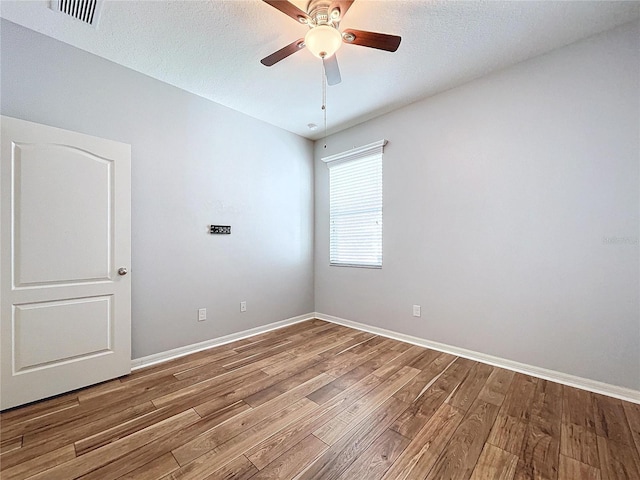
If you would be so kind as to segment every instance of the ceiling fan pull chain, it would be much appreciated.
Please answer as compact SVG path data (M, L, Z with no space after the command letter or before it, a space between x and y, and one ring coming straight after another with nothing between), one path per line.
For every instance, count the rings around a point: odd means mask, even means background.
M325 70L324 61L322 63L321 78L322 76L322 105L324 125L324 147L326 150L327 126L327 114L326 95L326 91L327 87L326 82L326 74Z

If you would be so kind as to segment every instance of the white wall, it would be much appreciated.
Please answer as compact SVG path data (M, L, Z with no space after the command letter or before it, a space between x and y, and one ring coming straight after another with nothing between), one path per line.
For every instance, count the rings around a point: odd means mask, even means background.
M1 108L2 114L132 144L132 277L133 357L136 358L251 328L313 311L313 189L312 142L4 20L1 24ZM232 226L231 236L208 236L206 226L212 223ZM209 320L197 323L197 308L207 307ZM244 299L248 304L248 312L240 314L239 303Z
M316 311L467 349L621 386L640 389L639 232L640 73L638 23L596 36L475 81L329 137L326 150L317 142L315 152L316 223L315 286ZM328 267L328 174L320 158L384 138L390 140L384 152L384 264L382 270ZM422 318L412 318L412 304L422 305Z

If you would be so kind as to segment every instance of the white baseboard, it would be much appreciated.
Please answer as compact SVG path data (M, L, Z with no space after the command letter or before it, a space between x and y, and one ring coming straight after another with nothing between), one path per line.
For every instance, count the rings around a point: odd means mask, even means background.
M315 318L314 313L309 313L246 330L198 343L189 345L139 358L131 360L131 369L135 370L177 358L200 351L226 344L235 341L301 322Z
M640 404L640 391L613 385L572 375L493 356L424 339L368 325L321 313L315 312L315 318L338 324L404 342L466 358L499 367L577 388L635 403Z
M613 385L568 374L526 364L444 344L405 334L317 312L313 312L213 339L132 360L131 369L135 370L242 339L316 318L385 337L462 357L573 387L635 403L640 404L640 391Z

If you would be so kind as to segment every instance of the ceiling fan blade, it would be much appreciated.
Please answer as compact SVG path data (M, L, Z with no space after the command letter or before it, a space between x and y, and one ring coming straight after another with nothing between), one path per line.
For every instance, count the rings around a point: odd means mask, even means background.
M265 66L269 67L289 56L298 51L304 48L304 39L301 38L284 47L268 56L264 58L260 61Z
M323 64L328 85L335 85L341 83L341 76L336 56L335 54L330 57L323 59Z
M268 4L301 23L308 23L310 19L306 12L305 12L286 0L262 0Z
M398 36L360 30L346 29L343 34L343 39L345 43L347 43L394 52L398 49L402 37ZM349 39L353 36L352 40Z
M340 12L339 21L341 21L355 0L333 0L330 5L329 10L329 14L337 8Z

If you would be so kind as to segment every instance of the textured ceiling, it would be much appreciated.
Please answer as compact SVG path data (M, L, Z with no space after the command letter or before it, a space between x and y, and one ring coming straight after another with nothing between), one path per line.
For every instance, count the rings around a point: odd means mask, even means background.
M311 139L321 138L324 133L321 106L321 62L304 49L268 69L258 62L261 58L303 36L308 29L260 0L104 1L97 29L48 9L49 0L15 1L1 0L0 15L9 20L226 106ZM402 42L397 52L393 53L346 44L337 53L343 82L327 89L327 118L329 134L491 72L638 18L640 14L640 1L516 1L356 0L342 22L341 29L352 28L401 35ZM294 4L305 10L306 1L293 0ZM316 131L309 131L308 123L320 125Z

